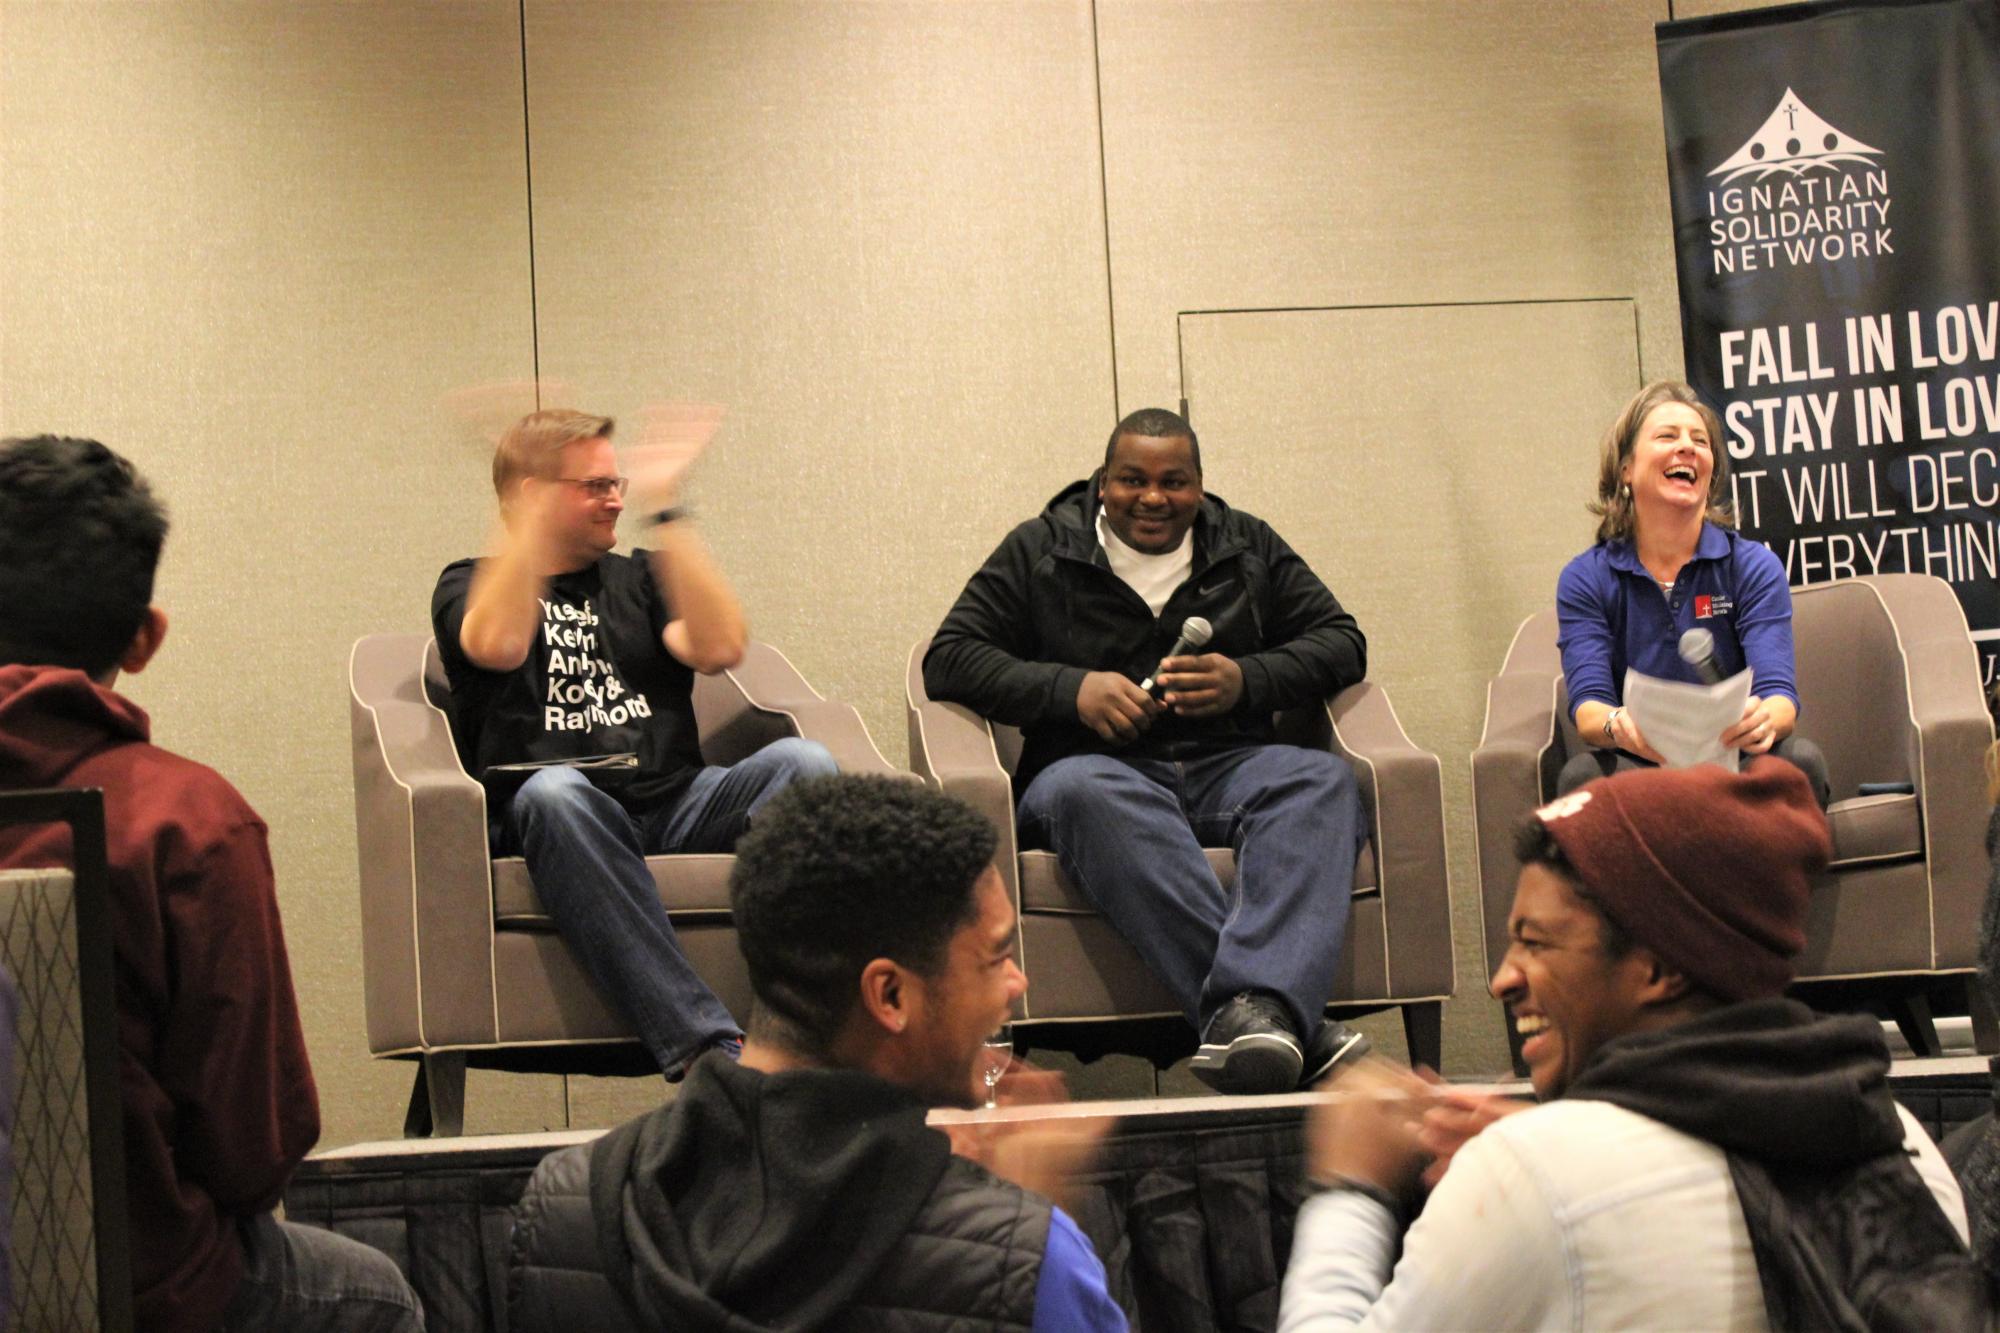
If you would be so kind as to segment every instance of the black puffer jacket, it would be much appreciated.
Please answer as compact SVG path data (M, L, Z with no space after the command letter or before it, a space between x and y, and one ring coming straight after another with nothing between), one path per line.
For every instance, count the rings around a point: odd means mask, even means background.
M953 1329L1030 1330L1053 1206L952 1154L944 1135L925 1126L925 1108L907 1094L864 1073L802 1070L765 1076L712 1055L696 1065L675 1102L587 1144L545 1158L516 1209L509 1273L510 1327L522 1333L611 1333L656 1328L721 1333L822 1329L835 1333L945 1333Z
M1038 516L1013 530L970 580L934 638L924 660L924 686L932 699L964 704L985 717L1024 729L1024 749L1015 781L1018 792L1047 764L1070 755L1097 753L1159 759L1274 739L1273 713L1325 698L1365 677L1366 638L1325 585L1269 525L1209 494L1195 519L1192 574L1155 617L1144 601L1112 571L1096 536L1096 476L1065 487ZM1113 745L1079 721L1075 704L1084 675L1092 671L1119 671L1136 682L1149 676L1193 614L1209 619L1215 635L1203 650L1235 658L1243 673L1243 697L1231 715L1197 720L1162 714L1134 743Z

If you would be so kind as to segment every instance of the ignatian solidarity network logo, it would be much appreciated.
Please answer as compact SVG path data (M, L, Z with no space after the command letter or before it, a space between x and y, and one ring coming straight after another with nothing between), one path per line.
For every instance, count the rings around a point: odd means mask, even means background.
M1827 123L1788 87L1769 117L1738 151L1709 172L1709 226L1714 274L1749 272L1893 254L1888 173L1880 151Z

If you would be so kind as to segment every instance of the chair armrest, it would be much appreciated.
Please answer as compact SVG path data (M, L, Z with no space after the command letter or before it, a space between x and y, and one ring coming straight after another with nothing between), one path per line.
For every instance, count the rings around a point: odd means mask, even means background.
M356 644L357 667L366 649L376 656L368 668L351 671L353 752L364 978L370 1046L377 1054L429 1046L494 1040L495 1027L491 940L493 930L492 889L484 790L461 768L444 714L421 697L422 638L408 644L391 645L408 657L408 671L391 689L363 692L364 686L381 683L382 642Z
M1439 767L1436 757L1416 747L1403 731L1384 690L1373 681L1362 681L1339 692L1328 701L1328 713L1333 732L1332 749L1369 772L1364 780L1364 798L1373 803L1381 795L1372 779L1383 765L1416 766L1434 774Z
M1480 745L1519 744L1528 746L1538 755L1553 742L1558 728L1557 699L1560 676L1537 672L1517 673L1496 677L1489 682L1486 714Z
M1520 867L1514 853L1514 832L1520 821L1543 803L1542 761L1557 732L1556 706L1559 678L1546 672L1507 673L1489 682L1486 718L1481 743L1471 754L1472 798L1476 861L1478 865L1486 971L1489 977L1505 949L1505 925Z
M766 643L754 641L747 646L743 661L726 673L750 709L786 717L796 735L826 745L842 772L901 777L909 776L891 764L874 743L857 709L825 698L813 689L780 650Z
M911 765L919 776L944 792L966 802L988 819L997 834L995 861L1018 905L1018 869L1014 801L1011 778L1000 761L989 723L959 703L908 702Z
M1870 576L1893 622L1905 669L1911 722L1909 764L1922 809L1927 868L1931 884L1934 966L1941 968L1976 966L1980 916L1990 870L1983 839L1989 814L1983 783L1984 755L1993 742L1993 726L1983 698L1980 664L1960 603L1948 583L1927 575Z
M1402 728L1383 688L1365 680L1340 692L1328 703L1333 748L1352 764L1364 791L1372 793L1371 832L1389 941L1390 994L1397 996L1450 994L1455 984L1441 766L1437 757L1413 745Z

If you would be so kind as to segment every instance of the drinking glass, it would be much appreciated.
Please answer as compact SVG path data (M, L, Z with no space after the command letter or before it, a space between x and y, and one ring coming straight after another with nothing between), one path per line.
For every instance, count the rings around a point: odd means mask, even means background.
M1013 1035L1010 1024L1003 1024L983 1041L979 1067L985 1090L985 1107L991 1109L997 1105L996 1096L997 1085L1010 1067L1013 1059Z

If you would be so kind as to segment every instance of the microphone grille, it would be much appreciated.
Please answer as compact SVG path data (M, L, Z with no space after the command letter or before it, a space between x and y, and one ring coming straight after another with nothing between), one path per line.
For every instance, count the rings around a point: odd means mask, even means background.
M1212 636L1212 626L1206 618L1198 616L1190 616L1184 621L1180 635L1190 646L1199 647L1206 644Z
M1692 666L1712 659L1714 655L1714 640L1712 632L1706 628L1694 627L1683 633L1678 642L1678 652L1681 659Z

